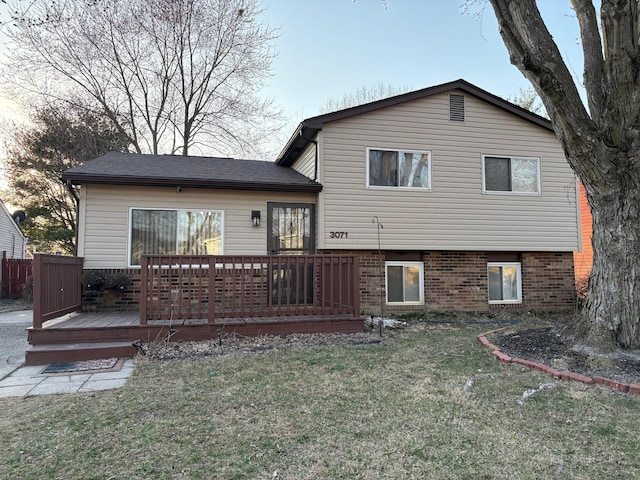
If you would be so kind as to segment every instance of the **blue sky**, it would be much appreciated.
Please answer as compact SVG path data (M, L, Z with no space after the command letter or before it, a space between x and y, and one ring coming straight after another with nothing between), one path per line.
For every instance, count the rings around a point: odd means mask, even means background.
M528 80L509 62L509 56L500 36L495 16L488 2L483 13L477 5L470 14L463 14L463 0L387 0L386 5L380 0L264 0L264 20L279 30L281 36L273 43L278 56L273 65L274 76L265 90L284 110L292 129L303 119L317 114L327 99L338 99L363 87L370 87L380 83L397 87L407 86L418 89L462 78L505 99L517 94L520 88L529 88ZM539 8L577 80L582 78L582 58L577 23L568 0L538 0Z
M273 75L264 91L283 111L288 121L284 135L288 137L301 120L319 114L321 106L329 99L339 99L364 87L380 84L418 89L462 78L501 97L511 97L530 85L520 72L510 64L508 54L499 34L494 14L487 0L483 13L477 5L470 14L463 14L464 0L303 0L261 0L265 11L261 20L278 29L280 34L273 44L277 57L273 64ZM577 25L568 0L538 0L539 8L577 80L582 79L582 58ZM8 100L0 97L0 119L15 117L20 109ZM0 10L7 8L0 3Z

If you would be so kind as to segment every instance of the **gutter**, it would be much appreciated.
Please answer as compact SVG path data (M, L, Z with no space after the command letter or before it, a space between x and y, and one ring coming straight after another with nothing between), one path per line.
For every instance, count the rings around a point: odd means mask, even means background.
M315 140L304 136L304 134L303 130L300 130L300 137L306 141L314 144L315 148L314 170L314 176L313 181L317 183L318 177L318 142Z
M65 174L66 183L79 184L90 184L136 186L161 187L203 188L229 190L268 191L310 193L316 193L322 190L322 186L316 182L302 183L291 183L231 181L204 181L191 178L163 178L141 177L112 176L89 174Z
M71 195L74 200L75 206L75 229L74 233L75 237L74 246L74 256L77 256L78 251L79 229L79 206L80 200L76 192L73 188L72 180L67 179L66 182L63 178L59 179L66 185L67 189Z

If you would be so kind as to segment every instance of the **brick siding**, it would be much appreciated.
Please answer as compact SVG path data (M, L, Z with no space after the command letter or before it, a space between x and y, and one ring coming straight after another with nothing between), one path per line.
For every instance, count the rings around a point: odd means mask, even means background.
M571 309L575 304L574 266L572 253L526 252L521 254L522 304L488 304L487 252L430 251L419 254L424 266L424 305L411 305L403 306L382 304L384 315L426 311L475 311L480 312L501 309L544 311L555 311ZM382 261L377 251L324 251L318 253L359 255L361 310L366 315L381 315L381 304L385 300L384 274L385 252L382 252ZM132 284L119 294L107 289L83 292L83 310L88 311L109 311L138 310L141 274L139 269L117 269L106 271L110 273L126 273L132 280Z
M522 292L522 304L488 304L487 252L430 251L420 253L424 266L424 305L414 305L402 306L383 304L384 315L424 311L474 311L479 312L503 309L509 309L543 311L556 311L572 309L575 304L573 253L526 252L521 254ZM384 278L380 278L380 265L384 276L385 251L382 255L382 265L377 251L324 251L319 253L348 254L358 255L360 259L360 275L361 311L367 315L381 315L381 300L384 300Z
M83 288L82 299L82 307L83 311L135 311L139 310L141 275L141 269L100 269L108 274L123 273L129 276L132 281L131 285L126 287L122 292L114 293L110 288L103 288L95 291Z

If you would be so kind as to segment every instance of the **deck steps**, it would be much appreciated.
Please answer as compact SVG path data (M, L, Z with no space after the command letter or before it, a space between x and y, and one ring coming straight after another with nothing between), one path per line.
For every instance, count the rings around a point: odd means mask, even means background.
M58 344L36 345L26 351L25 362L26 365L42 365L51 363L101 359L111 358L115 357L122 358L130 358L134 356L136 352L136 347L130 342L95 342L91 343L74 343Z

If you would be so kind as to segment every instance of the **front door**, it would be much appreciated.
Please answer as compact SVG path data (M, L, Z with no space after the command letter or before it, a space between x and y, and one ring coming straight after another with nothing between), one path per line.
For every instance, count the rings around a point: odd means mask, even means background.
M268 203L268 249L270 254L304 254L313 254L315 250L315 217L313 204L273 203Z
M273 255L309 255L315 253L315 227L314 204L268 203L268 245L269 253ZM272 265L270 294L272 305L294 305L313 304L313 263L308 261L302 262L289 258Z

